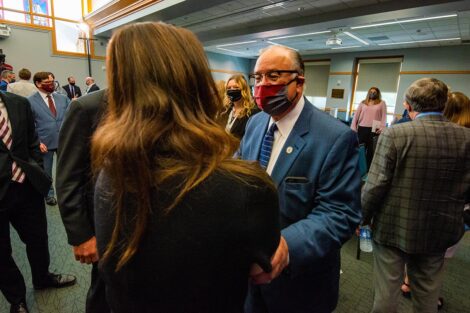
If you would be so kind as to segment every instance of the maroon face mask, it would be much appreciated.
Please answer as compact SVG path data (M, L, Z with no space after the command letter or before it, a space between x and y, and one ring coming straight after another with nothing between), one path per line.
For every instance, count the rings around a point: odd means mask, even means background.
M50 93L54 92L55 88L55 86L53 82L51 83L41 83L41 88L45 91L49 93Z
M282 114L292 106L292 102L297 96L297 92L292 100L288 99L287 92L287 86L298 78L295 78L286 84L274 85L265 85L255 86L254 95L255 100L259 108L268 114L276 116Z

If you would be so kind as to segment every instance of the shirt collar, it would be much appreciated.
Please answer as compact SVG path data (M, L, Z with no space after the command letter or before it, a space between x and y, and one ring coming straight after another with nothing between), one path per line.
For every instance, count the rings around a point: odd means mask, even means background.
M38 89L38 91L43 99L47 99L48 94ZM52 95L52 93L49 94Z
M289 135L302 111L305 104L305 100L303 95L303 93L298 102L292 110L278 121L276 122L278 129L279 132L282 137L286 137ZM275 122L271 116L269 126L273 123Z

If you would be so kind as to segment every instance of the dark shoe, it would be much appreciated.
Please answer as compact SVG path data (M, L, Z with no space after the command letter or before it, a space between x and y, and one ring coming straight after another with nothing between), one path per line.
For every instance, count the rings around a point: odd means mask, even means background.
M12 304L10 308L10 313L29 313L28 309L27 308L26 303L22 302L18 303L20 304Z
M438 310L442 309L442 308L444 304L443 298L441 297L439 297L438 300L438 306L437 304Z
M34 289L39 290L50 288L61 288L71 286L75 284L76 282L76 277L72 275L64 274L59 274L49 273L48 278L42 283L38 285L34 285Z
M410 288L409 290L410 285L404 282L403 281L403 286L402 284L401 289L403 297L410 299L411 297L411 293Z
M55 206L57 204L57 200L53 197L46 197L46 204L50 206Z

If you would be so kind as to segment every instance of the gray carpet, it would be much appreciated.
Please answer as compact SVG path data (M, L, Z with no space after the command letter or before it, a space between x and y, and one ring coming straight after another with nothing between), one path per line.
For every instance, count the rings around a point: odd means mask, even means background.
M25 252L25 248L13 229L11 235L14 257L25 278L27 287L27 302L31 313L84 313L85 297L90 281L90 266L83 265L75 261L71 248L67 243L64 227L61 222L57 206L47 208L49 240L49 246L51 257L51 270L61 273L70 273L77 276L78 283L74 286L58 290L34 291L32 287L30 271ZM372 303L372 254L361 253L361 260L356 260L356 239L352 238L342 249L342 273L340 283L340 297L336 313L366 313L370 311ZM445 300L445 305L441 313L461 313L470 312L470 232L467 232L458 252L448 263L442 294ZM411 300L401 299L399 313L405 313L411 312ZM9 306L4 297L0 294L0 313L8 312Z

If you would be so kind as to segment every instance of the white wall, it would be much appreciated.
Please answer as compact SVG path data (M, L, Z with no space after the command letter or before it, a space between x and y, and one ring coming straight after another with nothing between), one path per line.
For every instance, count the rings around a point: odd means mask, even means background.
M88 62L86 57L75 57L52 55L52 32L48 31L24 27L10 26L12 30L10 38L0 39L0 47L6 56L6 63L12 65L16 73L22 68L27 68L33 73L40 71L48 71L53 72L57 80L63 85L67 83L67 76L75 76L77 85L84 89L85 85L84 81L88 74ZM92 60L92 74L98 86L102 87L106 87L106 82L104 66L104 60Z

